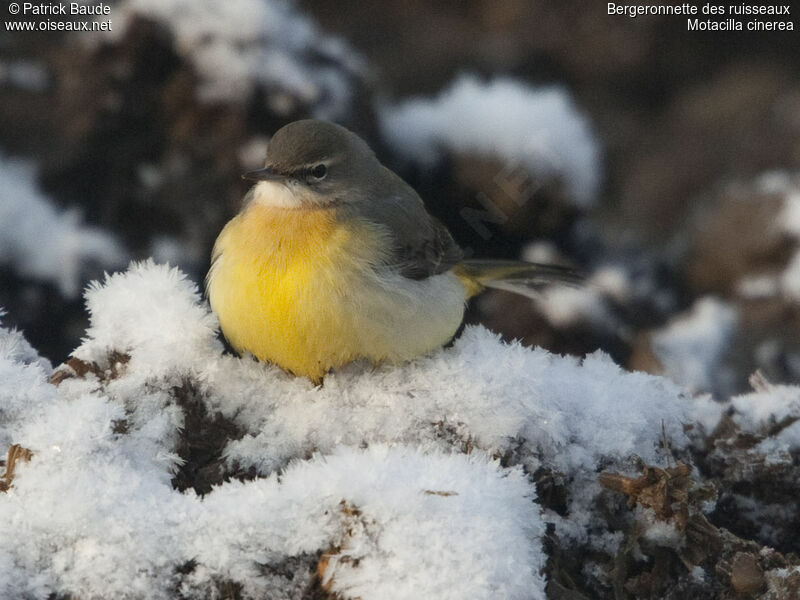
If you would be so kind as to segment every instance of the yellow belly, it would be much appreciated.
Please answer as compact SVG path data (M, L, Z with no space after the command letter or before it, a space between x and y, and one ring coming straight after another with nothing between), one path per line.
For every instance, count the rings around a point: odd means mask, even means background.
M237 351L248 351L261 360L273 362L294 373L318 382L329 370L361 358L375 362L408 360L445 344L457 330L463 316L466 288L455 275L448 273L415 282L397 275L379 276L371 266L383 246L380 232L366 224L352 221L339 223L333 210L287 209L253 204L227 224L215 243L215 260L207 282L209 300L226 338Z

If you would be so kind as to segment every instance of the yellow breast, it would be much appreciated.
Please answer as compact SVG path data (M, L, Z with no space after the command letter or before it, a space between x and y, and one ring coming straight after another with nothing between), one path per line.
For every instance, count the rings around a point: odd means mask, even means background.
M226 338L237 351L248 351L261 360L273 362L294 373L319 382L329 370L363 357L374 362L407 360L446 343L460 325L467 291L455 275L443 274L418 283L399 276L379 278L371 266L380 258L386 242L376 228L354 221L339 222L333 209L291 209L270 207L254 203L225 226L214 246L214 263L207 282L208 297Z

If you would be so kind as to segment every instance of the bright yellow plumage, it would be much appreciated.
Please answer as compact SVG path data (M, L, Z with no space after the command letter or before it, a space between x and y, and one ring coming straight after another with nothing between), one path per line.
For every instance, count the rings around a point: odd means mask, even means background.
M215 262L208 278L208 294L212 308L218 316L222 330L232 346L318 383L329 370L363 357L373 362L408 360L445 344L457 330L463 315L466 288L454 274L446 273L417 282L389 273L379 274L373 267L381 258L387 243L380 229L365 222L337 219L335 209L267 207L255 201L224 227L214 247Z

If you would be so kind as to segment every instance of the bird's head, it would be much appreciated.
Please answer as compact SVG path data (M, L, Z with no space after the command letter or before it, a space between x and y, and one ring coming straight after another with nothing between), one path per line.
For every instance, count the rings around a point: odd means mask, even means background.
M257 182L254 192L254 200L262 204L291 208L314 207L323 207L355 201L364 197L380 177L381 165L370 148L360 137L341 126L329 122L314 120L301 120L286 125L275 133L268 145L266 164L264 168L246 173L243 177Z

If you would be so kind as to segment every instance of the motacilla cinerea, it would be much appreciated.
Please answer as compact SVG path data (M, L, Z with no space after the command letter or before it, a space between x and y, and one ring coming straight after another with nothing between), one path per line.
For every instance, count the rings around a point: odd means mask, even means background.
M359 358L375 363L408 361L442 346L452 339L462 321L467 300L488 286L524 292L551 279L573 280L569 269L521 262L463 260L463 253L444 226L429 214L414 189L379 162L364 140L343 127L327 122L303 119L279 129L269 143L265 168L244 175L258 182L247 194L241 211L223 229L215 243L206 284L208 298L227 340L238 352L246 352L319 383L327 372Z

